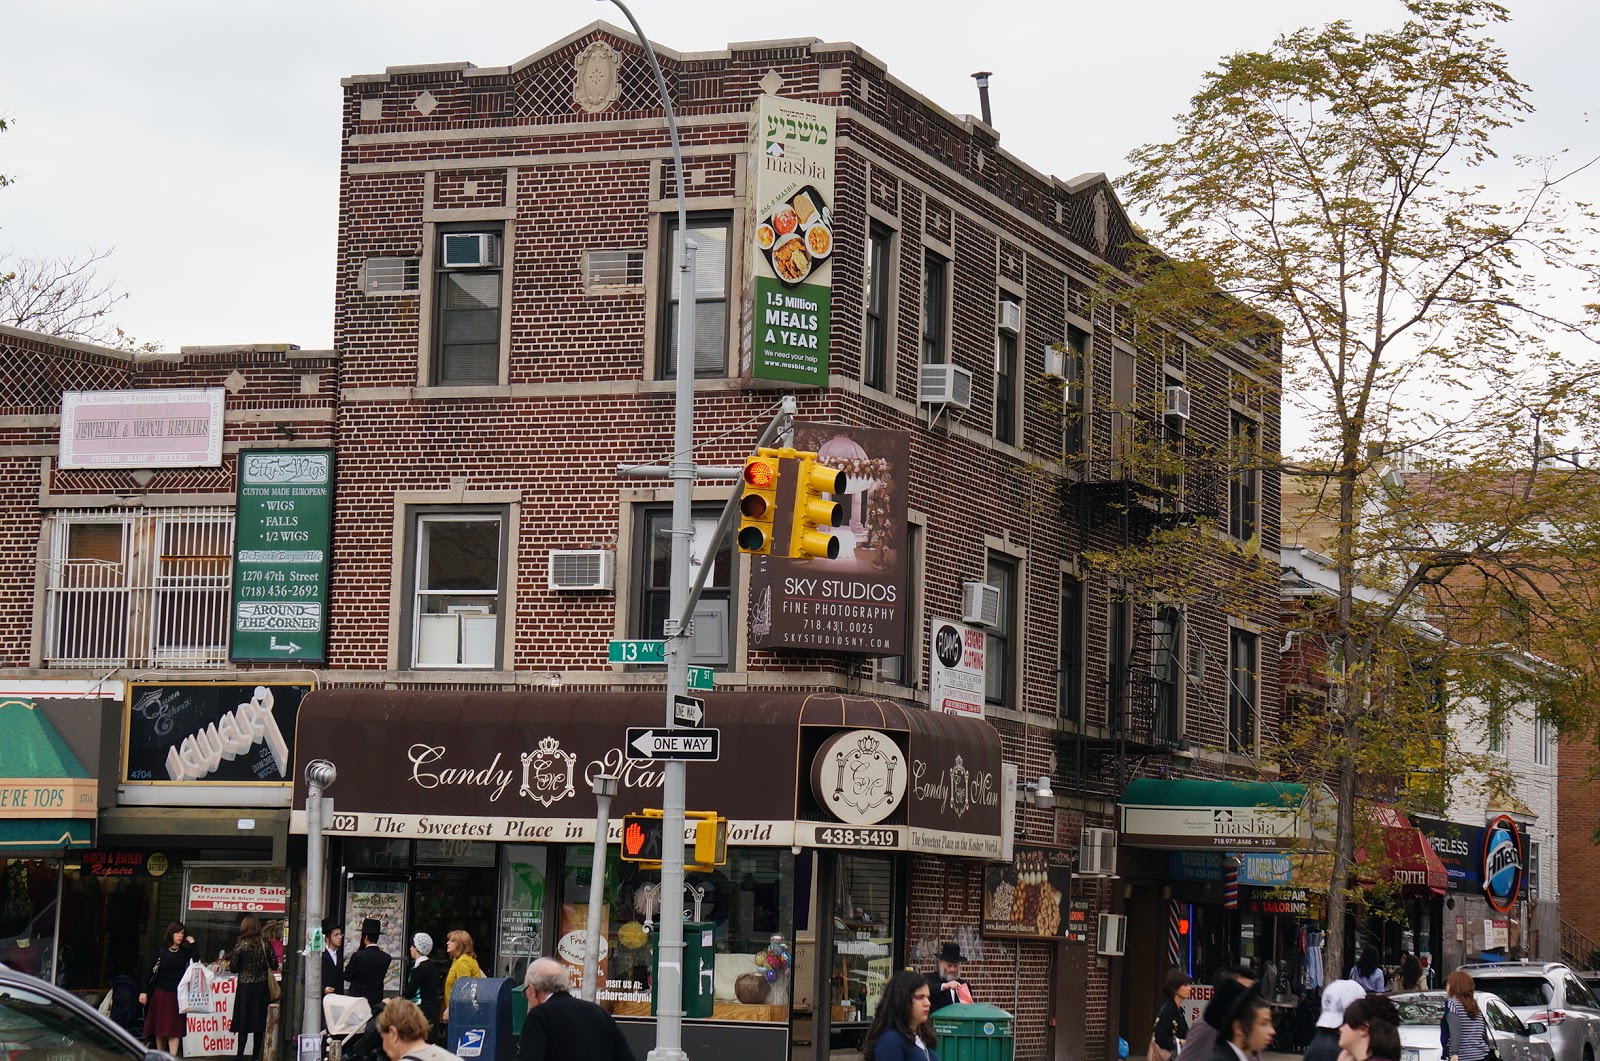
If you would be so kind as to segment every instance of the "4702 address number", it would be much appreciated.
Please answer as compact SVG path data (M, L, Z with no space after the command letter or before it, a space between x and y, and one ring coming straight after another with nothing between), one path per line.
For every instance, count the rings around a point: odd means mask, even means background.
M816 842L823 845L861 847L897 847L899 843L898 832L892 829L873 829L825 827L816 830Z

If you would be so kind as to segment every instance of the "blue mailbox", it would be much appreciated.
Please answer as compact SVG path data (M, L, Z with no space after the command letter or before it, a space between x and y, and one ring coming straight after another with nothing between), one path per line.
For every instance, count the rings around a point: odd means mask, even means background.
M513 1006L523 1001L512 980L505 978L463 978L456 981L450 997L446 1048L464 1061L516 1061L518 1044L512 1033Z

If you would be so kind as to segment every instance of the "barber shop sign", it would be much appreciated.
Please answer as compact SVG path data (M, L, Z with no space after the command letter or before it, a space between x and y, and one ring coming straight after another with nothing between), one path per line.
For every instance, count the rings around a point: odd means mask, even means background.
M1498 912L1509 912L1519 897L1525 878L1525 857L1526 841L1520 826L1508 815L1499 815L1488 822L1483 831L1480 858L1480 877L1485 898L1491 907Z

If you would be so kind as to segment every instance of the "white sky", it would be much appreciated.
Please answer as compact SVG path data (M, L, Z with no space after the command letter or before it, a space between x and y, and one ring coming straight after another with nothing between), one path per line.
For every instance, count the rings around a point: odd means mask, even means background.
M341 77L403 64L469 61L484 67L510 64L598 18L625 27L620 10L596 0L272 0L17 0L0 16L0 113L15 124L0 136L0 171L16 181L0 192L0 255L61 256L114 248L101 274L132 295L116 319L134 337L172 349L185 345L287 341L311 349L331 346ZM1396 24L1405 16L1399 0L1136 0L1094 5L1067 0L817 0L789 6L740 0L632 0L633 12L656 43L678 51L712 50L730 42L807 36L857 43L886 63L891 73L951 112L979 112L971 71L992 69L991 99L1003 147L1039 170L1066 178L1088 171L1122 172L1129 149L1166 136L1205 72L1225 52L1265 46L1281 30L1343 16L1364 29ZM1600 39L1600 5L1590 0L1508 0L1518 18L1498 34L1540 112L1501 143L1502 153L1595 155L1600 149L1593 52ZM1600 173L1585 177L1591 198L1600 198Z

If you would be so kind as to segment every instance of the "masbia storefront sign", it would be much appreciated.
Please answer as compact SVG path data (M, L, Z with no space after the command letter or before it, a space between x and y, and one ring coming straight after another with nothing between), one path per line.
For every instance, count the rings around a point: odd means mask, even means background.
M619 778L608 841L617 842L621 815L662 804L663 765L628 759L624 737L627 727L658 723L665 709L660 693L570 694L325 690L309 693L301 705L295 744L301 755L333 761L339 777L328 793L336 807L326 830L336 835L428 840L590 843L594 832L593 779L604 774ZM708 722L722 730L720 760L688 764L688 805L728 817L730 845L831 847L934 852L972 857L997 857L1001 849L1000 747L997 733L985 722L940 715L894 701L826 694L727 693L707 700ZM305 832L303 780L297 783L291 829ZM865 799L858 793L875 785L883 790Z

